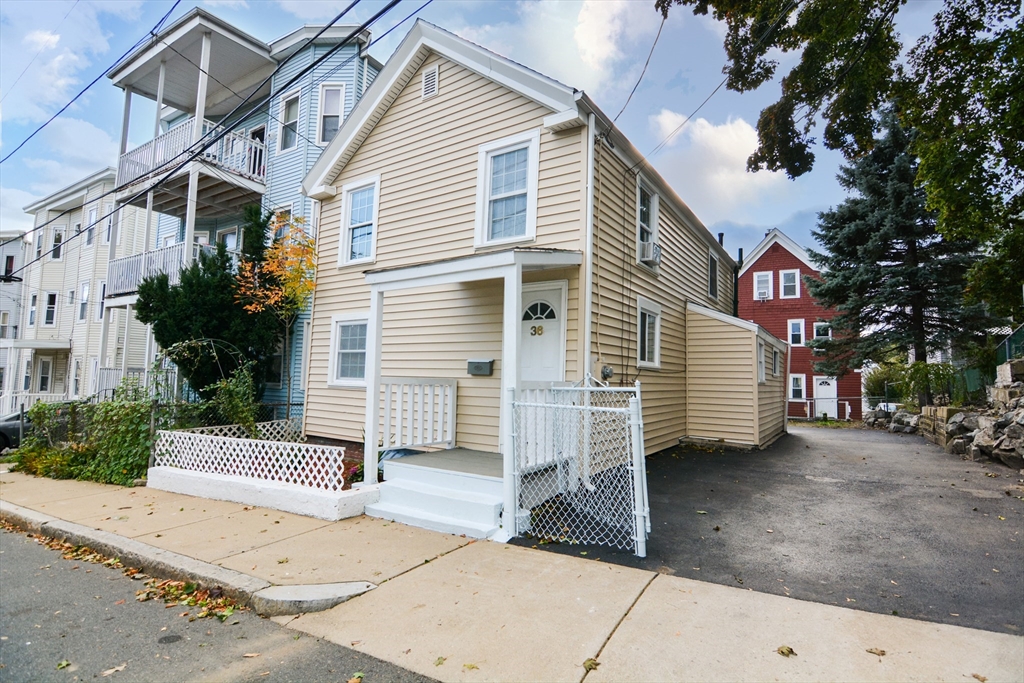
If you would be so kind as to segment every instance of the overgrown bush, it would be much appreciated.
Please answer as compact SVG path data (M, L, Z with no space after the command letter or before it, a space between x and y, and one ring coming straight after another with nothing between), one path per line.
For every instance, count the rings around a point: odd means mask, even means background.
M252 363L244 363L233 372L230 377L221 380L208 387L207 391L212 390L213 396L212 403L224 419L224 424L237 424L243 426L250 438L258 438L256 423L259 404L256 399L256 389L252 373Z
M875 366L864 375L864 393L870 400L872 409L881 400L896 403L902 402L905 396L903 386L903 368L898 365L886 363Z

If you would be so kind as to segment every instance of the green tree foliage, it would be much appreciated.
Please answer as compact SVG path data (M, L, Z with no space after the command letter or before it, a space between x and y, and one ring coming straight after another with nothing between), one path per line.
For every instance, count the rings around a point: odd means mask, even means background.
M145 279L139 286L137 316L141 322L153 325L154 340L164 349L180 348L186 350L172 357L191 386L205 399L213 398L216 383L232 375L245 359L255 363L254 377L258 378L256 395L261 395L266 374L279 340L279 329L275 315L247 312L236 296L237 285L230 258L223 244L219 244L215 253L200 252L198 259L182 270L179 285L170 286L166 273ZM197 340L213 340L213 344L185 344ZM245 231L245 241L250 241L250 231ZM234 350L229 353L218 351L225 348Z
M809 291L823 306L838 310L832 321L833 339L812 341L811 346L823 354L815 369L826 374L840 376L870 361L881 363L896 353L926 363L928 351L942 349L994 324L981 305L965 305L962 297L967 269L976 257L976 245L972 240L942 238L936 231L935 213L926 209L924 191L915 185L917 162L910 150L913 135L903 130L892 112L883 115L884 132L868 154L841 169L838 182L852 195L835 209L821 213L814 235L825 250L809 252L822 269L821 280L806 279Z
M726 24L727 86L738 92L753 90L777 77L781 53L799 52L799 58L782 78L780 98L762 110L757 126L759 145L748 160L748 170L782 170L795 179L813 168L814 126L823 121L822 144L854 160L871 149L879 123L877 113L884 102L897 101L903 125L918 132L912 149L921 161L918 182L926 188L928 207L936 212L938 232L951 237L968 237L992 243L988 256L971 275L972 293L1007 312L1024 315L1021 294L1024 268L998 265L1008 256L1023 258L1009 247L1024 242L1024 33L1021 0L944 0L933 20L933 29L908 51L903 48L894 20L907 0L656 0L656 7L666 16L673 5L689 6L695 14L710 15Z

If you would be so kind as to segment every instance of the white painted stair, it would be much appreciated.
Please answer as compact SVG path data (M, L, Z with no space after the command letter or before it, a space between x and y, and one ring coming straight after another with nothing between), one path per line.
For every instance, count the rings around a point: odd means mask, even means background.
M413 464L419 456L384 461L384 481L380 486L380 501L365 507L365 514L431 530L482 539L492 537L499 529L503 487L502 478L473 473Z

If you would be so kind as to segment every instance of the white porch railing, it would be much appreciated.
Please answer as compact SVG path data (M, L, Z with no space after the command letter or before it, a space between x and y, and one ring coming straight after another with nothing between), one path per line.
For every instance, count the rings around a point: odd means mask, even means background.
M435 446L454 448L456 437L456 418L457 380L432 378L382 378L381 382L384 413L382 435L384 449Z
M185 265L185 243L180 243L154 250L112 260L108 264L107 283L106 294L108 298L137 293L139 285L144 279L162 273L167 273L171 285L179 284L181 268Z
M117 183L122 186L144 177L157 170L166 172L185 159L192 151L196 118L193 118L150 141L120 156ZM266 148L264 143L235 132L230 132L202 154L200 160L214 165L241 176L265 183ZM203 126L204 143L224 130L217 124L204 119Z
M26 411L36 403L40 402L49 403L59 402L68 400L68 395L65 393L48 393L15 391L16 392L4 392L0 397L0 412L4 415L18 412L23 404Z
M174 399L177 376L177 367L171 367L156 371L128 370L127 378L136 380L140 390L145 390L150 397L168 401ZM98 371L96 380L95 401L107 401L113 399L115 390L120 386L124 376L120 368L100 367Z

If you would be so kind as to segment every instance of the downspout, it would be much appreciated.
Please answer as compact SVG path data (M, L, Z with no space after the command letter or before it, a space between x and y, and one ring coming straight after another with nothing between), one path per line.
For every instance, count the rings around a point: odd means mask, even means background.
M593 287L593 272L596 267L593 257L594 225L594 168L596 115L592 111L588 116L588 142L585 232L585 252L584 256L586 263L585 279L584 344L585 351L584 364L584 378L592 374L592 319Z
M738 284L739 272L743 265L743 250L741 247L738 251L738 261L733 270L733 284L734 288L733 295L733 316L738 318Z

